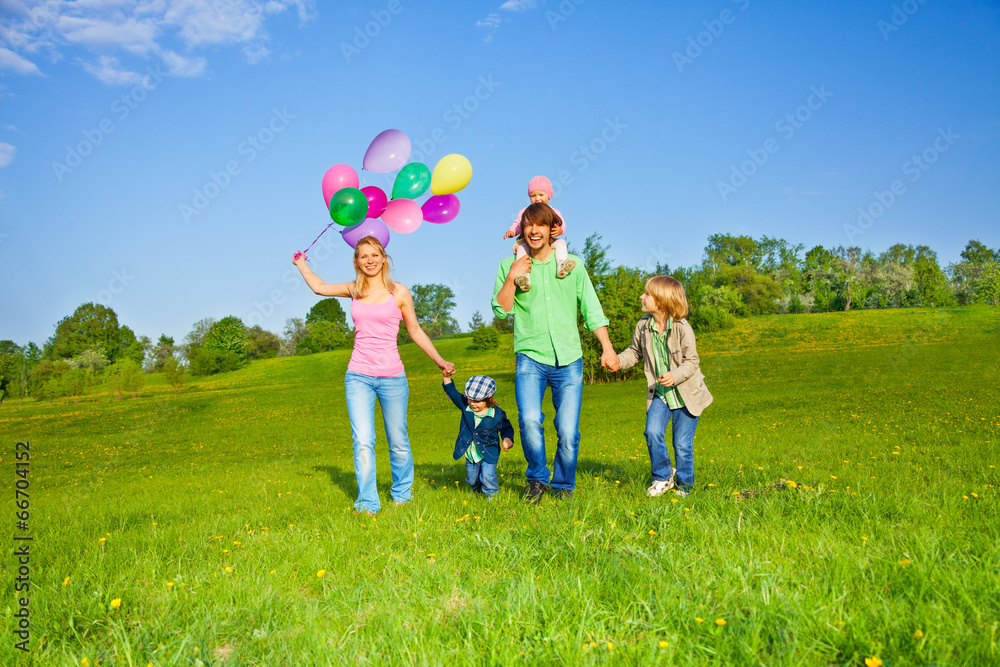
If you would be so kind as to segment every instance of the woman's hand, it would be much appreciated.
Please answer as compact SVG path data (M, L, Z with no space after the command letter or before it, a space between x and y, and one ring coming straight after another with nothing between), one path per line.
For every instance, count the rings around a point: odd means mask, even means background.
M443 377L448 378L455 374L455 368L453 363L441 359L441 360L437 362L438 367L442 370Z
M659 384L665 387L670 387L675 385L675 381L671 372L666 373L657 380Z
M293 256L293 264L298 265L306 261L306 257L304 252L296 252Z

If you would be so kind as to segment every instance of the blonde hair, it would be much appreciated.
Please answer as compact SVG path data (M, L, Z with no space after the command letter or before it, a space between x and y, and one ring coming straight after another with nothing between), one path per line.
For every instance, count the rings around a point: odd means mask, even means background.
M675 320L683 319L688 315L689 307L684 288L680 282L670 276L655 276L646 281L645 290L653 299L658 309L664 311L667 315Z
M375 236L364 236L355 244L354 259L356 274L352 298L359 299L364 298L370 292L369 278L360 268L358 261L360 249L363 245L373 246L382 254L385 259L380 272L373 280L381 280L386 289L391 293L395 291L395 285L390 276L390 263L391 259L386 252L381 242Z

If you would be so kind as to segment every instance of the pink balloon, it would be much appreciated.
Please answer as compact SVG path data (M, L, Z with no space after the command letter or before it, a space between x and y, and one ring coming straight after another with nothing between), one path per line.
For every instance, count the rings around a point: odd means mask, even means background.
M456 195L452 194L445 195L435 195L429 198L421 207L424 220L432 223L439 224L445 223L454 219L460 211L460 202Z
M322 181L322 192L328 209L329 208L331 197L338 191L343 188L349 187L355 189L359 188L359 178L355 170L346 164L337 164L327 170Z
M363 159L363 166L365 170L380 173L387 173L401 168L408 161L411 151L411 142L405 133L396 129L388 129L377 135L370 145Z
M395 199L389 201L381 218L392 231L402 234L413 233L422 223L423 219L422 210L416 202L410 199Z
M342 233L342 238L350 247L354 248L360 239L369 236L373 236L379 240L384 248L388 245L390 237L389 230L381 220L368 218L358 224L344 229Z
M367 198L369 207L367 217L370 218L378 218L385 209L388 200L387 196L383 190L376 186L367 186L361 189Z

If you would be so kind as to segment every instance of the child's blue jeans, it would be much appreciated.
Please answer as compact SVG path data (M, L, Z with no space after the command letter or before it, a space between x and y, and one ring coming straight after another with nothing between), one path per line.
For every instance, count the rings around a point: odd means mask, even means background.
M653 481L669 480L672 472L670 457L666 446L665 431L671 420L673 421L672 441L676 471L676 485L688 491L694 484L694 465L693 442L698 417L692 416L685 407L671 410L662 399L655 396L647 412L645 435L651 463Z
M493 496L498 491L497 472L497 463L489 463L484 460L474 463L466 458L467 483L471 486L473 491L477 493L483 493L489 497Z

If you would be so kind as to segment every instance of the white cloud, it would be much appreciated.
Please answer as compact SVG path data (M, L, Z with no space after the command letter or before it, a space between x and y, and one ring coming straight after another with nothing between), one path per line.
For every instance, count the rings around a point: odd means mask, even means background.
M69 47L83 48L93 53L97 60L80 55L76 57L86 71L109 85L131 85L143 77L134 70L144 70L153 55L161 57L174 76L199 77L207 67L206 60L196 53L199 49L220 45L240 45L248 63L260 62L271 54L266 24L270 17L294 11L301 25L316 17L316 0L77 0L73 2L36 1L30 8L23 0L0 0L0 69L20 74L42 74L35 62L42 56L54 62L61 58L61 51ZM141 58L141 62L132 63L132 57Z
M5 143L0 142L0 168L6 167L13 161L16 150L15 146Z
M476 22L475 27L494 29L498 27L502 21L502 20L499 14L491 13L486 18Z
M536 0L508 0L500 6L500 10L519 12L523 12L528 10L537 8Z
M32 74L41 74L41 72L35 64L18 54L0 46L0 70L6 70L25 75Z

